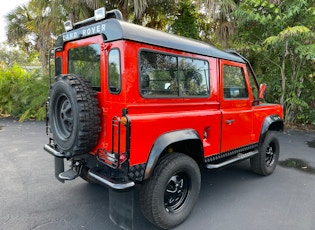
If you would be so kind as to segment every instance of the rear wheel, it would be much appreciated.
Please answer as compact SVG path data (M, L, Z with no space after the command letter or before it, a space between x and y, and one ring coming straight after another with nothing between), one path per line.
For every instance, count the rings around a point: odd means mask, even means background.
M181 153L172 153L161 160L156 167L151 178L145 182L140 195L141 208L144 215L148 220L160 228L169 229L183 222L187 218L198 198L200 189L201 179L199 167L193 159Z
M262 144L260 145L259 149L259 153L250 159L251 167L254 172L260 175L264 175L264 176L272 174L276 167L277 166L280 150L279 142L276 136L274 131L268 131L264 140Z

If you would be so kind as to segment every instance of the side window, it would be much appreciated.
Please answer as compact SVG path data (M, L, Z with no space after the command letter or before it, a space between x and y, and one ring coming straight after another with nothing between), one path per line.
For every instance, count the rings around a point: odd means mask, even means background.
M140 54L140 81L141 93L143 96L162 97L186 97L203 96L201 97L209 96L209 66L208 62L203 60L179 57L172 55L157 53L146 51L142 51Z
M179 58L179 77L180 81L181 93L184 96L208 96L209 94L209 66L207 61L200 60L188 58Z
M179 96L178 88L173 85L178 85L178 80L177 75L178 69L177 58L174 56L157 53L142 51L140 54L140 78L141 94L145 96Z
M110 92L113 93L119 93L121 90L121 72L120 57L120 53L118 49L114 49L110 51L108 57L108 87Z
M60 75L62 72L62 61L61 57L57 57L55 60L55 76Z
M226 65L224 65L224 74L223 78L224 90L224 98L227 99L244 98L248 98L248 92L247 90L245 78L241 67L232 66Z
M91 44L91 45L73 48L69 50L68 55L68 73L77 74L82 76L89 80L93 88L94 89L100 91L100 48L98 44Z

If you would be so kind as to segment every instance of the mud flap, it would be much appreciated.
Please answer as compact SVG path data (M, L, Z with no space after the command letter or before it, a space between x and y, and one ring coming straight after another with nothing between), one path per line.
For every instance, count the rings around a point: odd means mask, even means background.
M125 230L133 230L134 200L134 190L123 192L118 192L111 189L109 189L109 216L112 221L113 222L121 228Z
M64 172L64 159L62 158L54 157L55 169L55 176L57 180L63 183L64 183L64 180L59 177L59 174L63 172Z

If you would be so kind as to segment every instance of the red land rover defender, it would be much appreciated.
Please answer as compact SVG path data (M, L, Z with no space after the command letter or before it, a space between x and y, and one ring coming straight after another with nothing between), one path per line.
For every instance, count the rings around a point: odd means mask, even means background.
M254 172L263 175L270 175L276 167L279 155L279 144L275 131L283 130L283 114L281 105L263 103L264 83L259 88L253 69L246 59L234 51L223 52L207 44L132 24L122 20L121 13L117 10L106 12L104 8L95 11L95 17L74 24L66 22L67 32L58 37L54 51L56 77L50 88L50 94L47 104L47 133L50 141L43 148L55 157L55 175L59 181L71 180L79 176L89 182L95 182L115 190L123 191L132 190L138 183L140 188L140 203L143 214L153 224L166 229L176 226L187 218L198 198L201 181L200 168L216 169L240 160L249 159ZM64 170L64 159L71 163L69 170Z

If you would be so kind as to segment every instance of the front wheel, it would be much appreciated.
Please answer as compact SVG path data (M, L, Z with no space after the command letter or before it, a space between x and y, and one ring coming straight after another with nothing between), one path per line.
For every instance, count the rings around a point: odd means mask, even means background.
M275 134L275 132L269 130L262 144L260 145L259 149L259 153L250 159L251 167L254 172L260 175L266 176L272 174L275 169L278 162L278 161L280 150L279 142Z
M201 180L200 170L196 162L188 156L180 153L172 153L164 157L158 164L154 170L152 177L148 181L144 182L143 188L141 189L140 200L141 208L144 215L149 221L160 228L167 229L174 227L184 221L190 213L199 196Z

